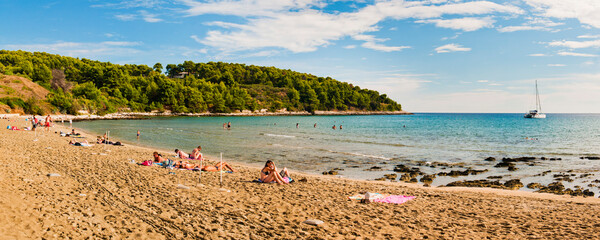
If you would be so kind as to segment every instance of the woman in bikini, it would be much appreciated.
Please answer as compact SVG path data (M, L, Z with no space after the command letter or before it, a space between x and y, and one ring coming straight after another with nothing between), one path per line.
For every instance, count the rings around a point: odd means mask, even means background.
M201 170L203 171L210 172L215 172L219 171L223 168L224 169L222 170L227 169L232 172L236 172L228 163L224 162L219 162L214 166L210 166L208 165L202 166ZM178 161L180 162L176 162L174 166L177 168L189 169L193 169L200 168L200 166L198 165L193 164L186 161Z
M288 168L284 168L281 172L277 172L277 168L271 160L268 160L265 165L265 167L261 170L260 175L260 181L264 183L272 183L274 182L278 184L289 184L291 178L287 169Z
M154 152L153 155L155 164L156 163L161 163L167 160L168 159L163 158L158 152Z

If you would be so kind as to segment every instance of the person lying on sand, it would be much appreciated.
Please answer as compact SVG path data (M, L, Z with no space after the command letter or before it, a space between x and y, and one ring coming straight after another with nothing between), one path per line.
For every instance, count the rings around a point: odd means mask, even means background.
M220 171L222 166L223 167L229 169L229 171L234 172L236 172L228 163L224 162L220 162L213 166L202 166L201 170L204 171L211 172L215 172ZM178 161L180 162L176 162L174 166L177 168L190 169L200 168L200 166L198 165L193 164L186 161Z
M85 140L84 140L80 142L78 142L72 139L72 140L69 141L69 144L76 146L92 146Z
M153 155L155 164L156 163L161 163L167 160L167 159L162 157L158 152L154 152Z
M177 154L179 158L184 159L189 159L189 155L182 151L178 149L175 149L175 153Z
M291 178L287 169L288 168L284 168L280 173L277 172L277 168L271 160L268 160L265 165L265 167L261 170L260 175L260 181L264 183L268 183L287 184L290 182Z
M201 152L202 148L200 145L198 147L194 149L190 155L190 158L193 159L198 160L202 160L203 157Z

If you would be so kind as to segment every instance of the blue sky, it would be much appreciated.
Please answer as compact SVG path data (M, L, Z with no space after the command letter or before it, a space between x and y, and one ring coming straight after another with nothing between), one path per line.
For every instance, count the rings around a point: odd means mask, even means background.
M482 1L444 0L414 1L387 0L383 1L305 0L132 0L78 0L62 1L0 0L0 49L38 51L123 64L181 63L186 60L197 62L219 61L271 66L330 77L384 93L403 105L404 110L416 112L524 112L535 106L534 79L539 81L543 110L547 112L600 112L600 0L538 0Z

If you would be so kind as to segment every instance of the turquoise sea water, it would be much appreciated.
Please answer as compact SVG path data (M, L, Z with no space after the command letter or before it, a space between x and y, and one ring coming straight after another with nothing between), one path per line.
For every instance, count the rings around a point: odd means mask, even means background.
M109 120L76 122L74 126L99 134L109 130L112 137L131 143L171 150L177 148L189 152L198 145L202 145L204 154L215 157L222 153L225 158L261 166L266 160L274 160L278 165L305 172L318 173L335 168L342 168L340 176L358 179L374 179L391 172L396 164L414 166L421 162L465 163L465 168L444 169L421 166L422 171L429 173L469 168L491 170L484 174L458 178L438 177L432 185L438 185L462 179L483 179L489 176L501 176L505 179L520 178L526 184L533 181L547 184L553 181L552 174L545 176L533 176L547 170L557 173L572 170L575 181L564 186L585 186L600 175L594 175L600 168L600 160L581 160L581 156L595 156L600 154L600 114L548 114L547 119L525 119L522 114L465 114L423 113L412 115L337 116L270 116L238 117L162 117L143 120ZM561 161L537 161L536 165L518 164L519 171L508 172L506 168L493 168L497 162L482 161L489 156L497 158L529 156L553 158L562 158ZM232 130L224 130L222 126L227 122L232 122ZM382 167L383 171L364 171L374 166ZM582 173L593 173L586 178L576 178ZM142 138L136 140L136 133L139 129ZM336 130L331 129L333 125L337 126ZM598 188L589 188L597 192Z

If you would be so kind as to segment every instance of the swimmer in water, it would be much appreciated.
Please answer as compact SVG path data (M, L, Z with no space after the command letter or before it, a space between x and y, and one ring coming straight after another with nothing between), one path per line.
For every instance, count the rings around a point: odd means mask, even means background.
M332 128L334 130L336 130L336 125L333 125Z

